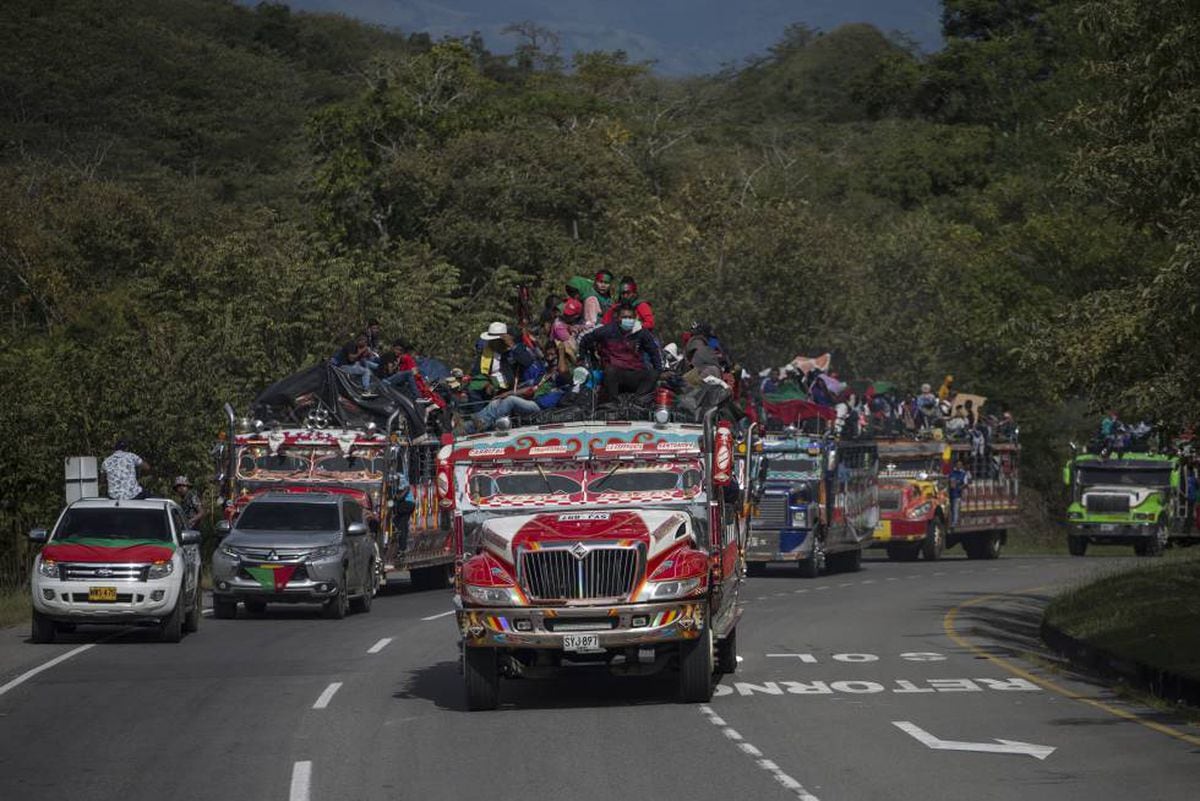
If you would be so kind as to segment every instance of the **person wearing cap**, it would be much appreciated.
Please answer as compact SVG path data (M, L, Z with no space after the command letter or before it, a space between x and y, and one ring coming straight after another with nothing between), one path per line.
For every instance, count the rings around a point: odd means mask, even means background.
M578 299L568 298L563 305L563 309L555 318L550 328L550 338L554 351L552 355L556 360L557 370L560 375L566 375L577 356L577 337L584 330L583 319L583 305Z
M181 508L189 529L198 529L204 514L204 509L202 501L198 493L193 489L187 476L181 475L174 478L173 489L177 497L177 502Z
M611 290L613 274L607 270L599 270L591 280L581 276L575 276L567 282L567 295L577 299L583 304L583 324L589 329L597 325L602 315L612 305Z
M621 306L627 306L635 310L636 319L640 322L642 330L653 331L655 324L654 314L651 305L646 301L641 300L638 295L638 286L632 277L626 276L621 279L617 303ZM614 305L607 310L601 319L602 324L609 325L617 318L618 305Z
M115 500L133 500L147 497L146 490L138 483L138 474L147 472L150 468L149 463L130 450L128 442L123 438L118 438L115 443L114 452L101 462L100 471L106 474L107 492L109 498Z
M480 336L480 347L467 386L471 402L482 403L512 391L516 384L518 372L530 366L533 361L533 356L525 345L515 339L504 322L497 321L490 324Z

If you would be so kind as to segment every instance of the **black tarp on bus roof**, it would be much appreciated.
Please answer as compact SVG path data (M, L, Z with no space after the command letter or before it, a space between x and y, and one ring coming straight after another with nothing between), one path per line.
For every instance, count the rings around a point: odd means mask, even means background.
M347 375L330 364L325 363L300 371L277 382L261 392L251 405L251 415L266 422L302 426L322 418L326 419L325 425L358 428L374 422L381 431L385 430L389 418L396 410L400 412L400 425L405 427L410 436L417 437L426 432L423 420L414 403L395 388L376 383L373 388L374 396L364 396L359 377Z

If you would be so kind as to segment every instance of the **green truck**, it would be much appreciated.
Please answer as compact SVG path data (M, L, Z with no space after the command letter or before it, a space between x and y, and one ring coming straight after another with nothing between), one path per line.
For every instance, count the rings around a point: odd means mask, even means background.
M1182 465L1176 456L1144 452L1122 452L1105 456L1079 452L1064 466L1063 479L1071 493L1067 512L1069 553L1084 556L1089 544L1133 545L1136 554L1143 556L1159 556L1174 532L1182 529L1186 508Z

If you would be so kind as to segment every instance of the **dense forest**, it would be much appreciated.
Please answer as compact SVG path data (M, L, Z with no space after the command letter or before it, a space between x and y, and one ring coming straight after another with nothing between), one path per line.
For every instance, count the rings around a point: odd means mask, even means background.
M177 472L206 477L223 401L243 406L266 382L325 357L370 316L430 353L461 362L487 321L510 316L516 285L556 290L568 276L603 269L635 276L670 332L701 318L715 325L747 368L777 365L798 353L834 352L841 373L915 384L955 373L959 386L1013 407L1024 430L1032 521L1050 519L1058 503L1052 481L1067 438L1104 406L1179 429L1195 421L1200 351L1200 19L1189 0L944 0L945 49L930 55L864 24L823 32L792 25L769 51L719 74L667 80L619 52L559 54L552 32L517 23L512 53L490 53L478 36L436 42L418 32L382 31L335 16L297 14L276 2L247 7L228 0L9 0L0 7L0 371L0 433L11 446L0 458L0 550L13 550L27 525L50 520L61 500L64 455L105 452L120 432L156 467L155 490Z

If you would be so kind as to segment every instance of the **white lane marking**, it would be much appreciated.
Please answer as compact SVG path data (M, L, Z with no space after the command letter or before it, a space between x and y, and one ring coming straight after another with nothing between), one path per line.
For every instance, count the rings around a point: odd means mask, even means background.
M373 654L378 653L384 649L394 639L389 637L387 638L383 638L378 641L368 649L367 654Z
M859 583L864 585L877 583L872 579L868 579L860 582Z
M309 801L310 797L312 766L312 761L299 761L294 763L289 794L289 801Z
M827 585L823 585L816 588L816 590L821 591L830 589L831 588Z
M327 708L333 697L342 686L342 682L333 682L326 687L312 706L313 709L323 709Z
M741 751L754 759L756 765L770 774L775 781L790 791L802 801L820 801L817 797L808 792L800 783L786 773L774 762L765 758L760 750L752 744L745 741L741 734L726 725L724 720L717 716L709 706L701 705L700 710L714 726L718 727L727 738L735 742Z
M890 582L893 581L897 581L900 579L897 577L889 577L885 580Z
M853 582L847 582L845 583L839 583L837 586L840 588L848 587L853 585Z
M809 589L795 589L797 590L793 590L794 594L800 594L807 593Z
M943 571L938 571L931 574L934 576L943 576L947 574Z
M760 596L755 598L756 601L763 601L768 600L768 596Z
M90 643L76 647L38 666L27 671L0 687L0 696L1 696L42 672L94 647L97 643Z
M807 653L769 653L765 655L769 658L797 658L804 663L813 664L818 661L814 655Z
M421 618L424 621L429 621L442 618L448 616L455 614L455 610L451 610L444 612Z
M942 740L908 721L892 721L894 725L928 747L935 750L950 750L1030 756L1043 761L1055 751L1055 747L1001 739L997 738L995 743Z

